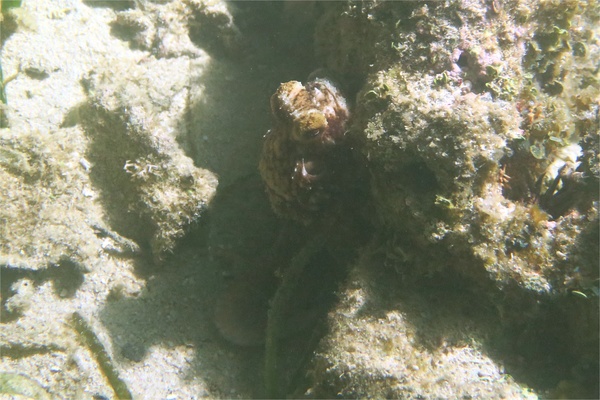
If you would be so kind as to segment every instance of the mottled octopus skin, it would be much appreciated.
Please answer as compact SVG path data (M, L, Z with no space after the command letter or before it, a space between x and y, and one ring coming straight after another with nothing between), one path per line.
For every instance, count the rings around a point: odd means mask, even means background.
M345 152L340 151L345 140L346 126L349 116L346 101L334 84L328 80L319 78L304 85L297 81L282 83L271 98L271 107L273 123L272 129L266 134L259 169L265 183L272 207L278 215L308 224L314 220L316 214L332 202L332 195L336 190L336 181L343 167Z

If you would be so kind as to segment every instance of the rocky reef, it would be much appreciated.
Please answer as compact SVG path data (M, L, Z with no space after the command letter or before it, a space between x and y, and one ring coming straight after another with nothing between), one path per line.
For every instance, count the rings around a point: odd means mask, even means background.
M447 394L443 391L463 381L459 376L446 377L444 385L427 381L437 366L423 376L422 366L411 372L393 360L404 359L403 346L390 345L385 354L372 353L373 346L357 347L353 342L365 343L364 333L385 348L385 343L395 343L395 336L372 328L384 324L400 309L411 309L403 293L419 281L424 296L449 292L473 295L487 308L472 307L473 323L487 331L480 344L501 352L512 375L555 396L597 396L597 359L598 345L598 112L599 8L596 2L493 2L461 1L441 3L353 3L331 8L316 29L317 54L322 54L328 67L351 80L363 75L367 82L358 93L350 132L361 144L358 149L370 174L371 192L379 233L370 256L358 262L356 274L397 276L398 286L373 284L373 279L353 281L345 290L339 307L332 316L333 331L316 362L317 397L340 393L355 397L377 392L386 397L405 396L458 396L458 385ZM427 354L455 352L447 347L445 336L461 336L461 329L437 327L432 323L424 324L445 343L424 347ZM403 321L392 318L394 333L422 323L422 316ZM486 397L474 382L463 395ZM359 292L364 306L355 306ZM538 360L541 356L549 362L544 368ZM371 369L387 359L386 367ZM497 327L484 321L495 318ZM527 366L541 369L527 372Z
M117 298L126 301L143 287L145 279L133 276L134 267L163 263L178 241L201 221L217 187L217 174L194 164L186 121L191 107L201 95L201 85L189 85L204 71L209 57L187 36L189 20L227 15L221 3L212 5L196 2L146 5L142 14L132 1L92 2L67 0L58 2L2 1L1 68L3 72L0 141L0 325L0 397L71 398L111 397L115 388L108 375L123 374L123 363L119 363L121 343L113 347L106 329L110 322L99 323L101 310ZM158 34L158 39L148 42L159 47L155 56L138 44L130 46L132 31L140 32L144 29L122 28L126 21L146 21L147 35ZM135 396L168 395L157 384L145 395L137 386L138 379L126 379ZM124 352L131 358L139 360L146 350ZM76 315L81 326L90 326L85 334L71 322ZM157 32L154 26L166 20L173 23ZM198 393L199 386L193 384L183 391ZM136 321L135 337L145 330ZM128 390L117 390L115 395L121 399ZM171 375L163 364L161 376L177 376ZM84 342L93 340L98 346L87 347ZM156 316L156 307L148 313Z
M134 67L127 60L123 64L115 63L109 70L92 74L84 79L91 101L81 106L77 112L89 135L91 149L88 159L94 166L91 172L91 179L102 189L102 195L111 206L106 208L112 226L121 234L148 246L157 260L174 248L176 240L182 237L190 226L197 222L216 191L217 177L210 171L197 168L179 145L175 131L181 136L186 132L180 125L188 109L189 93L186 87L189 77L179 73L194 67L188 60L150 60L142 66ZM117 76L120 68L127 69L136 79L124 81ZM153 81L151 77L159 70L164 79Z
M598 398L599 122L600 9L597 2L582 0L498 0L288 2L27 0L9 9L3 8L0 158L0 271L1 275L0 393L41 397L238 398L261 397L330 398Z

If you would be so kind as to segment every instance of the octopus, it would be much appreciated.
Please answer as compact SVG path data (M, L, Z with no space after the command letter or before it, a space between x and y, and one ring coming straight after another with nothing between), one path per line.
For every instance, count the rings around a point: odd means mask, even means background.
M269 235L258 235L266 241L261 245L252 244L252 251L224 257L239 260L236 264L253 266L233 278L215 304L215 324L222 337L232 343L242 346L255 346L265 344L269 324L274 327L271 332L283 330L294 336L312 323L314 317L328 302L327 295L332 292L338 274L343 274L343 260L352 253L358 240L355 233L367 231L342 222L343 216L350 212L354 215L353 222L359 220L353 210L361 205L354 181L361 181L352 162L347 128L350 115L345 97L331 80L316 77L303 84L298 81L283 82L270 99L272 127L265 136L259 166L261 181L258 186L251 178L245 184L233 185L243 194L237 222L231 224L237 234L247 228L250 237L256 237L256 229L271 220ZM274 210L263 210L261 198L266 206ZM223 209L230 214L233 208L228 206Z
M304 85L297 81L282 83L270 99L273 128L266 133L259 165L259 170L265 184L272 208L277 215L295 220L307 225L312 222L317 214L332 203L338 190L340 178L347 160L346 137L349 112L346 100L336 86L329 79L317 78Z

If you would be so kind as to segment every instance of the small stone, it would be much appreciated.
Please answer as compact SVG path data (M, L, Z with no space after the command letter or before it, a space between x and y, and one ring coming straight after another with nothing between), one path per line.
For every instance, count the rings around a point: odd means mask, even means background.
M142 361L145 355L145 349L143 345L139 343L133 343L129 342L122 346L121 352L122 356L129 360L134 362L138 362Z

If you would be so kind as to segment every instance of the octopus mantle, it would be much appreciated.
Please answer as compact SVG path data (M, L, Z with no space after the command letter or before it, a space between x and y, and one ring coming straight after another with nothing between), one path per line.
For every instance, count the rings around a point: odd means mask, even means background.
M334 202L343 169L347 161L345 145L346 127L349 116L346 101L339 91L329 80L318 78L303 85L297 81L292 81L281 84L276 92L271 98L271 105L273 128L266 134L259 169L266 186L272 207L278 215L307 224L311 223L318 214Z

